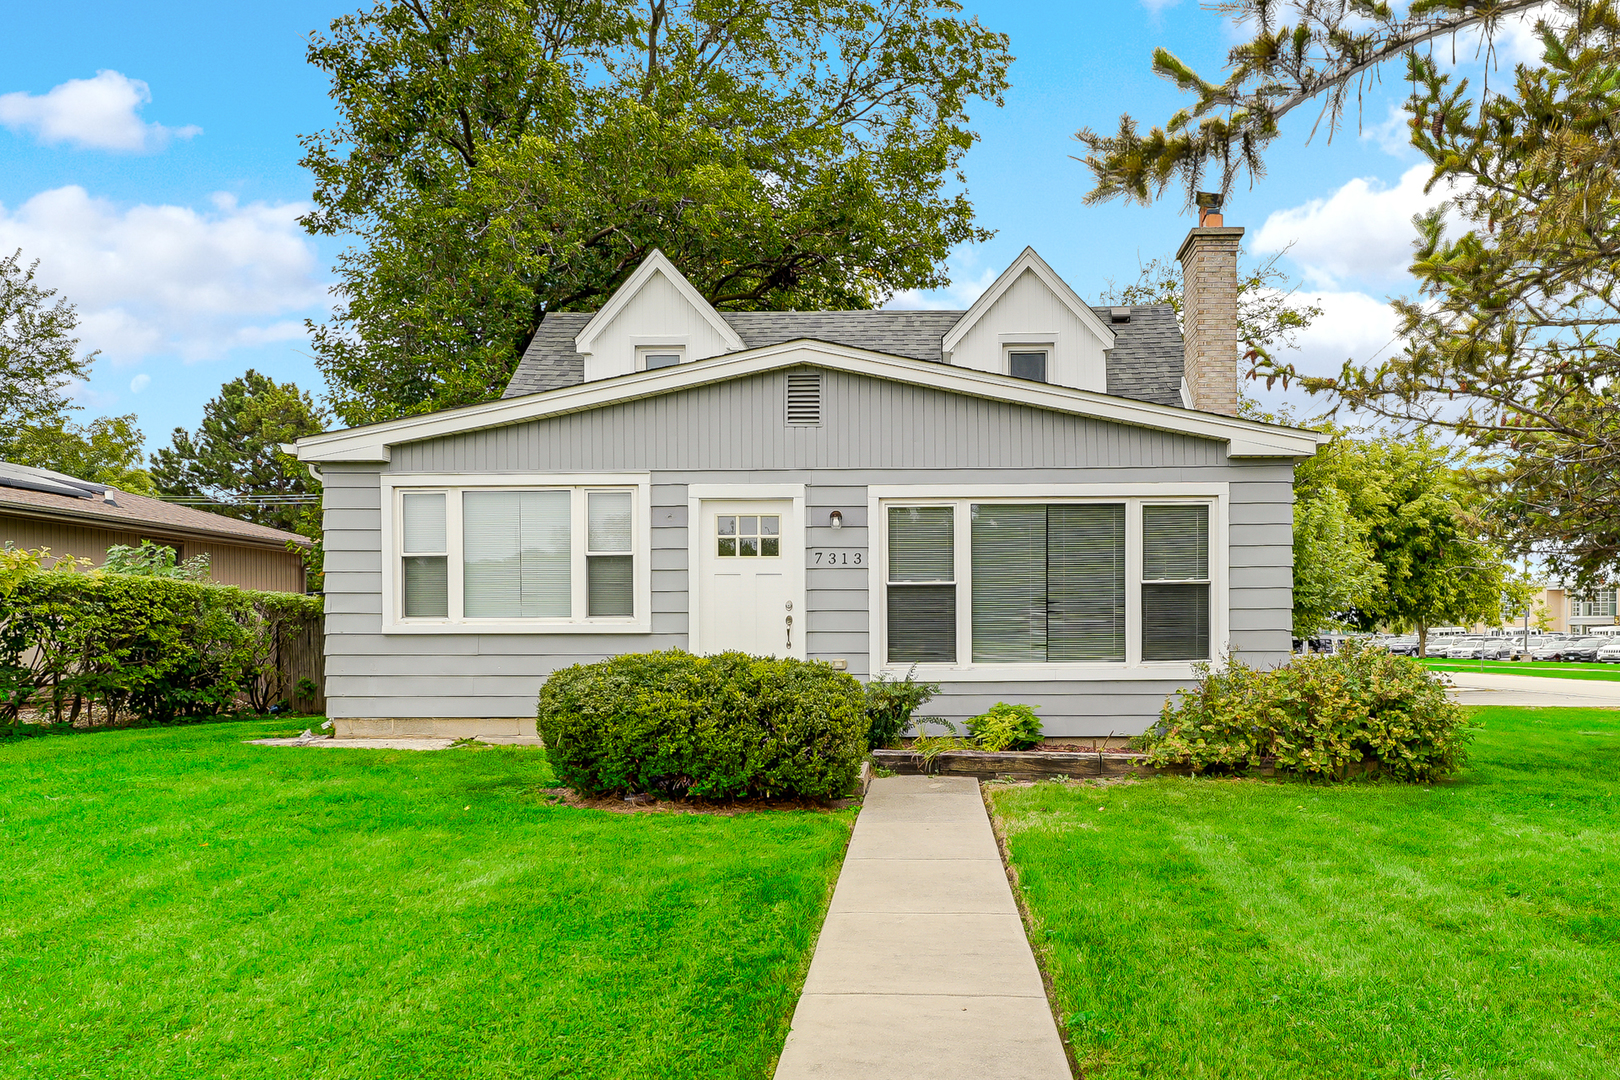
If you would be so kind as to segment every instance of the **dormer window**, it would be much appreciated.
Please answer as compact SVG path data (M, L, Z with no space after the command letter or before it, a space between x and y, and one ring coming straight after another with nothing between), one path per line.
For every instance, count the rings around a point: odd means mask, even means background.
M638 346L636 352L636 368L640 371L648 371L677 365L685 361L685 346Z
M1006 372L1013 377L1033 381L1044 382L1048 381L1047 376L1050 345L1011 345L1006 348Z

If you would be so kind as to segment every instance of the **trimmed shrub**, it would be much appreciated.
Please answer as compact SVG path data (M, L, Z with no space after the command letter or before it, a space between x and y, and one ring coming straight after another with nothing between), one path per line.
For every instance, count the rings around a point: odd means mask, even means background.
M549 676L538 697L537 724L557 779L577 791L600 794L654 791L708 799L844 796L854 784L866 749L868 726L861 683L824 663L754 657L734 652L702 657L676 650L622 656L560 670Z
M1282 771L1329 779L1345 779L1355 771L1410 782L1429 781L1455 772L1464 762L1474 726L1460 707L1448 698L1441 678L1416 660L1350 641L1341 653L1297 656L1286 666L1262 672L1235 662L1225 671L1205 673L1201 686L1165 703L1159 723L1141 739L1149 765L1190 767L1193 772L1245 772L1267 762Z
M103 723L117 723L122 716L157 723L227 711L243 698L256 702L278 687L279 643L321 617L320 597L250 591L165 577L78 570L71 560L46 569L47 554L8 549L0 561L0 725L15 728L23 709L38 709L54 722L75 723L87 704L99 707Z
M967 720L965 725L973 741L979 749L992 752L1028 750L1039 744L1043 737L1042 725L1032 706L999 702L987 712Z

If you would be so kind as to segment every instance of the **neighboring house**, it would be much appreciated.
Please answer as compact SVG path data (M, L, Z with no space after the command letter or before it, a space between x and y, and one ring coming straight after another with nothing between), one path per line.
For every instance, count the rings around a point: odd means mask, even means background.
M1287 661L1290 647L1293 462L1314 454L1322 435L1237 418L1236 229L1212 219L1190 233L1180 255L1187 272L1186 341L1169 306L1089 307L1029 248L968 311L716 312L660 253L650 255L599 312L548 314L499 401L303 438L296 451L324 477L328 708L340 735L532 732L536 694L551 670L609 655L658 649L735 650L825 660L863 678L881 671L943 684L923 712L961 720L1001 700L1037 705L1048 736L1137 734L1155 719L1168 695L1196 681L1198 666L1233 654L1262 667Z
M174 547L180 559L207 554L213 580L256 590L305 592L304 562L301 553L286 548L289 541L306 548L310 541L298 535L121 491L51 471L0 462L0 543L22 548L49 548L53 554L86 558L100 566L112 545L137 546L143 539Z

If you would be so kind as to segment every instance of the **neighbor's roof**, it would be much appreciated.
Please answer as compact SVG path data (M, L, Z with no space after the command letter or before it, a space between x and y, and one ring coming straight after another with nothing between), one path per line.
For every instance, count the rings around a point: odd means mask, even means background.
M871 311L774 311L718 313L750 349L809 339L915 360L942 362L942 340L965 313L961 311ZM1167 305L1131 305L1129 322L1110 323L1110 307L1091 308L1116 333L1115 347L1107 352L1107 392L1111 395L1180 408L1183 367L1182 339L1173 308ZM546 315L522 357L502 397L509 398L583 383L584 359L574 348L575 338L593 317L595 312L559 312Z
M133 529L161 535L205 536L238 543L283 546L288 540L307 545L310 541L304 536L131 493L52 471L0 461L0 513L9 511L33 517L45 517L92 526Z

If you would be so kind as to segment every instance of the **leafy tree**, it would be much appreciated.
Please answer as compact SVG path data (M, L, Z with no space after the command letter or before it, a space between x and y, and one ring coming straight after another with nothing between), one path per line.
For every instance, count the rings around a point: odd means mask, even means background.
M310 396L291 382L280 383L251 369L241 377L224 384L219 395L205 405L203 422L194 435L176 427L170 446L154 452L151 471L159 489L166 495L216 500L206 508L236 518L292 532L319 526L303 511L321 489L302 464L279 449L280 444L323 430L326 417Z
M1297 499L1294 506L1293 549L1293 635L1304 640L1354 621L1357 613L1371 610L1380 602L1384 579L1370 540L1370 526L1352 513L1348 496L1336 486L1325 485L1307 497Z
M180 561L175 547L143 539L138 546L114 545L109 547L101 569L106 572L192 581L210 581L210 556L205 552Z
M1413 145L1433 163L1430 186L1447 185L1448 204L1418 219L1413 268L1422 296L1395 302L1405 346L1400 354L1370 365L1347 363L1336 376L1302 378L1293 367L1261 359L1258 375L1293 380L1346 406L1412 427L1440 426L1463 436L1483 452L1478 478L1491 497L1486 517L1499 537L1586 586L1611 577L1620 563L1620 301L1615 253L1620 247L1620 132L1620 17L1610 0L1477 5L1461 0L1415 3L1404 11L1340 0L1331 3L1240 0L1233 10L1256 25L1256 37L1232 49L1225 82L1204 81L1164 49L1155 53L1155 69L1195 96L1196 103L1144 137L1127 116L1113 137L1081 131L1096 184L1088 198L1152 200L1174 182L1190 192L1206 169L1218 167L1224 189L1244 170L1261 175L1263 148L1278 134L1277 119L1300 104L1319 101L1330 128L1341 119L1352 88L1390 60L1405 57ZM1506 87L1471 95L1467 80L1455 80L1413 47L1463 28L1493 30L1503 17L1540 7L1541 62L1518 65Z
M77 310L62 297L51 302L56 293L35 283L37 261L24 268L19 250L0 258L0 458L17 461L15 442L24 430L32 426L60 421L70 406L65 392L73 381L86 379L95 354L78 355Z
M960 160L973 141L965 111L974 99L999 103L1010 61L1006 36L984 29L949 0L655 0L637 6L618 0L565 4L541 0L383 0L311 39L309 61L329 76L339 118L332 128L304 137L304 163L317 179L308 230L360 238L338 261L340 305L331 321L311 329L341 420L353 424L485 400L502 392L521 350L548 312L596 307L654 247L664 251L712 304L732 309L874 306L897 290L944 285L943 257L957 244L986 238L961 187Z
M1416 630L1422 654L1430 626L1502 619L1504 602L1517 595L1511 568L1501 550L1487 540L1478 513L1481 498L1464 470L1452 465L1450 451L1419 432L1408 437L1361 440L1342 435L1296 470L1296 499L1304 504L1341 505L1360 525L1382 578L1377 589L1355 608L1356 620L1366 629L1382 624L1394 630ZM1307 588L1317 575L1307 574ZM1307 551L1313 536L1307 531Z
M80 479L143 495L154 496L158 493L152 475L145 467L144 437L134 413L118 416L94 418L88 425L81 425L61 417L23 426L14 433L5 457L15 463L57 471Z
M1323 313L1321 307L1295 300L1297 285L1277 264L1280 254L1262 263L1239 267L1238 335L1245 348L1245 360L1272 359L1274 349L1293 349L1297 335ZM1166 304L1173 307L1180 320L1184 290L1182 267L1173 260L1155 258L1140 266L1137 281L1122 287L1109 278L1102 303L1123 305Z

